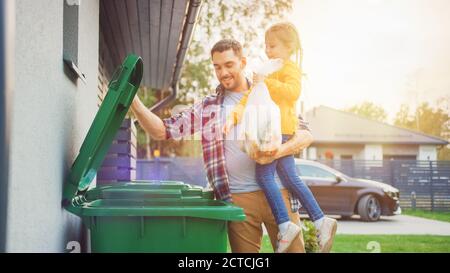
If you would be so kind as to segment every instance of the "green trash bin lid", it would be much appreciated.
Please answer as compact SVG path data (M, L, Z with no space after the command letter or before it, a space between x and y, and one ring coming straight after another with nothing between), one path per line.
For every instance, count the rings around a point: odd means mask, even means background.
M80 149L79 153L72 166L70 172L69 177L64 186L63 201L63 206L68 206L74 197L85 192L93 180L107 153L111 144L127 113L134 97L141 83L143 72L143 62L141 57L132 54L127 56L122 64L115 72L108 86L108 91L93 121Z
M149 199L161 201L168 200L176 202L182 199L206 199L213 200L214 196L212 191L204 191L202 187L189 185L179 181L170 181L148 180L146 181L136 180L131 182L115 183L109 185L105 185L91 189L85 194L86 201L91 201L99 199L118 200L118 199L125 200L149 200Z
M82 217L99 216L177 216L240 221L246 218L242 209L232 204L217 200L213 200L213 193L181 182L167 181L152 182L148 181L142 182L136 181L88 189L104 159L117 132L120 127L141 82L143 71L143 63L141 57L134 55L129 55L114 74L108 87L108 91L81 146L80 151L72 166L68 180L64 185L63 206L68 210Z
M245 215L243 209L238 207L233 204L219 200L215 200L212 191L204 191L202 187L189 185L182 182L174 181L134 181L125 183L106 185L88 190L81 200L74 212L82 217L101 216L125 216L129 217L142 216L183 217L190 217L221 220L232 221L241 221L245 219Z

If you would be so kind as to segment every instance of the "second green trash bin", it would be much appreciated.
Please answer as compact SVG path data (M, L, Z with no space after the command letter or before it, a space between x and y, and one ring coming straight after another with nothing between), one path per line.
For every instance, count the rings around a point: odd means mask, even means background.
M110 81L108 92L93 122L81 147L80 152L72 166L70 176L64 187L63 204L67 210L81 217L85 225L90 231L91 252L227 252L227 221L241 221L246 218L242 209L229 203L213 199L213 192L176 181L132 181L88 189L109 148L115 135L127 112L141 82L143 70L142 59L135 55L129 55Z

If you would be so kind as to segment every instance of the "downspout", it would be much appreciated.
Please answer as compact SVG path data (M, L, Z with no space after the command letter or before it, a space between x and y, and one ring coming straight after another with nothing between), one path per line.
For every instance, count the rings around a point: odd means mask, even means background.
M183 28L181 44L177 54L177 59L176 64L173 75L172 82L169 89L170 93L169 95L159 102L151 107L150 108L151 111L155 112L161 109L166 105L176 98L178 87L178 83L180 75L183 62L192 37L192 35L197 17L201 8L202 0L190 0L189 4L187 17L186 22Z
M9 158L10 115L11 111L11 92L13 81L13 66L12 68L14 53L14 16L14 0L2 0L0 3L0 253L6 252L6 238L8 194Z

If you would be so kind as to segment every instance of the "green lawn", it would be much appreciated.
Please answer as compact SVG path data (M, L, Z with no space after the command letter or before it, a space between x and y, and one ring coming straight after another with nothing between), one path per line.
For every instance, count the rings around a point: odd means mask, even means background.
M381 253L422 253L441 252L450 253L450 236L415 235L336 235L335 241L331 252L340 253L369 253L377 249L378 245ZM263 238L261 253L273 253L269 238L266 234Z
M430 219L448 222L450 222L450 212L435 212L420 210L403 209L402 214L420 217Z

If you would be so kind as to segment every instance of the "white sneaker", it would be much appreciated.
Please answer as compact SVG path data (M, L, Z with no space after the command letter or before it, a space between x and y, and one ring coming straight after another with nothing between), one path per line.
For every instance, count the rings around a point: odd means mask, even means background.
M318 231L318 241L320 249L320 253L329 253L331 249L335 235L337 228L337 222L334 218L324 217L324 219L319 230Z
M293 222L289 222L289 224L288 228L286 232L282 234L279 231L278 236L278 241L277 246L276 253L284 253L289 247L292 243L294 239L298 236L301 230L301 228L294 223Z

